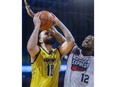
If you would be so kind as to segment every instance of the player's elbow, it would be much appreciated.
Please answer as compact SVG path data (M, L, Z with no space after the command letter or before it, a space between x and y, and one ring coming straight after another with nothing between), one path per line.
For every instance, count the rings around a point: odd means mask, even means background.
M75 43L75 39L73 37L71 40L73 44Z
M75 44L75 40L73 38L71 41L72 46L73 45Z
M71 36L67 36L66 39L67 42L70 43L74 43L75 41L73 37Z
M70 40L68 40L68 44L69 43L72 45L74 45L75 41L74 38L70 38Z
M27 47L27 51L29 52L33 49L32 48L31 49L28 45Z
M34 49L33 48L32 46L28 44L27 47L28 52L30 52Z

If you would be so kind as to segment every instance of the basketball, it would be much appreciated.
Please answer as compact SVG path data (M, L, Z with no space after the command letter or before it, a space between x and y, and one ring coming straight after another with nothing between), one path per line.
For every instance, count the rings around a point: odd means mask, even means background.
M37 13L41 13L39 17L41 22L41 25L40 26L41 30L47 30L53 26L53 21L54 17L53 16L50 12L46 11L41 11Z

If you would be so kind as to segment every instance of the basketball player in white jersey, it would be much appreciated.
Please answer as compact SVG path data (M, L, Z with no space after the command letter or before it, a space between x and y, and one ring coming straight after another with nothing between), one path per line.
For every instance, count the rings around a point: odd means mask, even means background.
M85 39L82 43L82 45L80 49L76 44L73 48L70 54L69 53L69 57L67 63L67 68L65 76L64 85L64 87L94 87L94 60L92 55L94 50L94 37L91 35L90 35L85 38Z

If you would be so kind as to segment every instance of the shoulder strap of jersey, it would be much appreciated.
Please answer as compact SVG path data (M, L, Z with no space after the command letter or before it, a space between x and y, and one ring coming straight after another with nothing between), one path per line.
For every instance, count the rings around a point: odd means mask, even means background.
M55 48L59 51L60 55L60 59L62 59L62 55L59 49L59 47Z

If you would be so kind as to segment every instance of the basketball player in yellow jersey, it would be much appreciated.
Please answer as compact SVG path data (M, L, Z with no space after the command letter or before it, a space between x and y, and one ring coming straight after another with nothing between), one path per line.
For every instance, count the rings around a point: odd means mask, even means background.
M59 71L61 62L61 58L71 50L74 44L74 39L70 32L62 22L53 14L55 18L55 25L59 27L64 34L65 38L53 27L53 28L47 31L45 30L41 32L39 32L40 28L40 20L37 16L37 14L34 14L34 16L33 20L36 25L35 24L35 28L28 41L27 48L28 51L31 57L32 75L31 84L30 82L30 87L58 87L58 83ZM57 48L53 49L52 46L55 41L54 41L53 37L61 43L63 43ZM38 45L38 41L39 43L41 45Z

